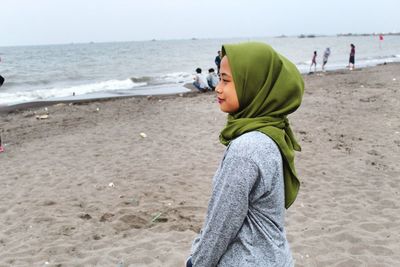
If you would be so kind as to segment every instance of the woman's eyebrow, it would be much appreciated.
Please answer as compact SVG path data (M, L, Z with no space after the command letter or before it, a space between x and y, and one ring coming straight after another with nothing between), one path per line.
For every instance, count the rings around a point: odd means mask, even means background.
M230 78L228 77L232 77L230 75L225 73L221 73L221 76L224 76Z

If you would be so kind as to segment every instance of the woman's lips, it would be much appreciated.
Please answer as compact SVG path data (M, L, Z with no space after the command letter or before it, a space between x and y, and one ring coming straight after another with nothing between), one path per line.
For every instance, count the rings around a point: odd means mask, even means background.
M224 100L225 99L217 98L218 103L221 104Z

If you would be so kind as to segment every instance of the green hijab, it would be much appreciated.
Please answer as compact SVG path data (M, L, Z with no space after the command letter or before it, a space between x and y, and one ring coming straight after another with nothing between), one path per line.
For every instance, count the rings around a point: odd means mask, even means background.
M227 145L234 139L243 134L252 131L259 131L269 136L278 146L282 155L285 190L285 207L289 208L296 198L300 185L296 172L294 162L295 150L300 152L301 148L297 142L289 125L287 115L293 112L300 106L304 89L304 83L302 77L294 64L275 51L270 46L263 43L249 42L250 43L222 45L222 56L227 56L231 70L239 103L239 111L229 115L226 127L221 131L220 140L222 144Z

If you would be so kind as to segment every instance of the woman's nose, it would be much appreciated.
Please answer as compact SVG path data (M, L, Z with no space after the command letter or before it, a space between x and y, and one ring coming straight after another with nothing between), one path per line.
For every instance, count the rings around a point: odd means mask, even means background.
M220 83L218 83L215 89L215 91L219 94L223 93L222 92L220 85Z

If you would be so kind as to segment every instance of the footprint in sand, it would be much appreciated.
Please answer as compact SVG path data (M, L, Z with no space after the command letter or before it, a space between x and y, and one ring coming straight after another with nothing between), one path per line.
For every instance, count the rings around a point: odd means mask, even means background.
M384 227L380 224L374 223L362 223L364 224L360 224L360 228L361 228L369 232L376 232L383 228Z
M376 156L379 156L379 154L375 149L374 151L373 149L366 152L370 155Z
M100 221L101 222L111 221L112 219L113 216L114 218L114 214L110 213L105 213L101 216Z
M134 228L132 229L137 229L146 228L150 227L150 222L142 217L132 214L122 215L118 220L118 222L115 226L116 229L120 231L128 230Z

